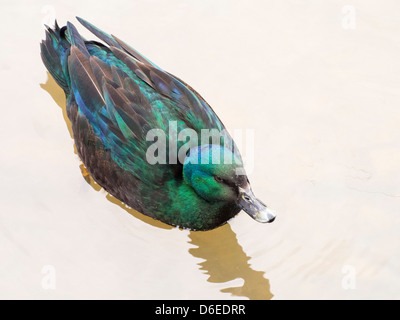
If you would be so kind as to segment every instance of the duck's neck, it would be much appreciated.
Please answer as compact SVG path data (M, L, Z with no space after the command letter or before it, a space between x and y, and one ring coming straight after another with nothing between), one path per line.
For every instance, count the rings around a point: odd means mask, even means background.
M168 204L164 209L163 217L168 219L173 224L179 225L180 227L193 229L196 230L205 230L214 228L222 224L237 214L240 210L235 204L221 201L209 202L198 196L192 187L183 180L177 181L169 181L166 186L169 191L168 194L169 199Z

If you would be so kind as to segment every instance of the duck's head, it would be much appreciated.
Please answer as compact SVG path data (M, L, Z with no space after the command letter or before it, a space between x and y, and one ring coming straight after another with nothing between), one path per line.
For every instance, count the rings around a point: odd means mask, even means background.
M276 216L274 212L268 208L265 204L256 198L253 193L247 176L244 171L242 161L239 155L222 146L216 145L203 145L203 146L191 148L186 156L183 167L183 176L185 181L193 187L197 195L209 202L221 202L234 203L258 222L266 223L274 221Z

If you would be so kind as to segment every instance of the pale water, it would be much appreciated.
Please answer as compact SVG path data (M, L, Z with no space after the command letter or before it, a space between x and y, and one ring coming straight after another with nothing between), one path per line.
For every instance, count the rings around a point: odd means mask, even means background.
M219 1L175 1L113 1L113 7L93 6L75 0L48 6L46 1L1 3L1 36L6 47L0 51L2 114L0 171L0 298L247 299L343 299L400 298L400 90L400 22L397 15L400 5L397 1L352 1L352 8L344 1ZM242 212L225 226L209 232L191 232L169 227L128 209L93 183L76 155L66 120L62 92L48 76L39 56L39 41L45 36L41 23L56 15L61 25L77 15L116 35L141 51L158 65L188 82L209 102L229 129L252 129L255 135L254 168L249 176L255 194L277 212L278 217L271 225L259 224ZM93 37L79 27L87 38Z

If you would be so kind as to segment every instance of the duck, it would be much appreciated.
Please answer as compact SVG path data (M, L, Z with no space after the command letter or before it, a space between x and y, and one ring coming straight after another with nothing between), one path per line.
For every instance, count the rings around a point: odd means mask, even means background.
M273 222L276 216L274 212L255 196L243 166L243 160L234 141L213 109L193 88L177 77L163 70L116 36L108 34L82 18L75 18L99 40L85 40L71 22L60 28L56 21L54 27L46 27L45 38L40 45L42 61L50 74L65 93L67 115L71 123L74 141L78 155L94 181L110 194L128 206L143 214L172 226L197 231L211 230L224 224L242 210L255 220L262 223Z

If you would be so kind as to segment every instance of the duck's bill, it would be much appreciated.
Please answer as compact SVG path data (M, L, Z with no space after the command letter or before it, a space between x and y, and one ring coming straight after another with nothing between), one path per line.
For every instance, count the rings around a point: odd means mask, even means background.
M244 189L239 187L239 198L238 203L239 207L255 220L262 223L270 223L274 221L277 215L271 210L263 203L255 197L250 187Z

